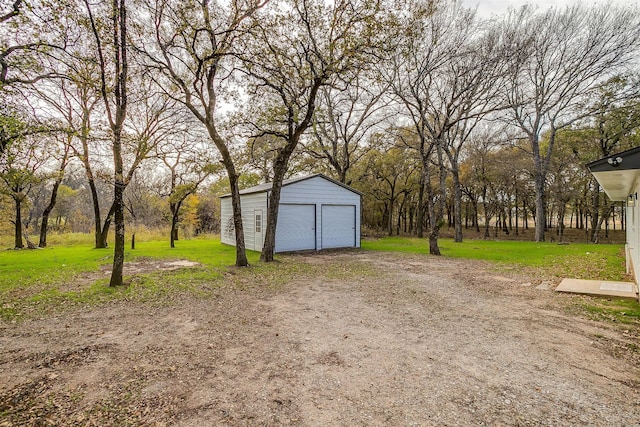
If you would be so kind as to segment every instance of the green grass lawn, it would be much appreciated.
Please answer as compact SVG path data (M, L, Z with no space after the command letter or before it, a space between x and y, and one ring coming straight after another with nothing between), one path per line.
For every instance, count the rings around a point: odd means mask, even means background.
M113 248L92 249L90 244L53 247L35 250L8 250L0 252L0 292L5 292L13 289L27 287L36 284L53 284L66 281L78 273L98 270L101 265L110 265L112 262ZM186 259L198 262L210 267L222 267L235 264L235 248L223 245L215 238L178 241L176 248L170 249L167 241L138 242L135 250L126 249L125 260L130 262L138 257L160 259ZM248 256L251 261L256 261L259 254L249 251Z
M129 281L129 286L117 289L108 288L109 274L97 274L102 266L111 266L114 248L92 249L90 239L79 243L81 239L71 238L72 244L35 250L0 250L0 316L13 317L24 310L25 306L34 305L44 308L65 303L79 303L92 304L114 299L151 299L164 295L187 290L191 291L203 283L218 285L227 268L235 264L235 248L221 244L217 237L177 241L176 248L170 249L168 241L154 241L138 242L135 250L126 249L124 261L134 261L154 259L184 259L201 263L204 268L184 269L169 273L150 273ZM81 287L69 286L84 274L101 278ZM249 251L247 255L251 263L256 263L260 253Z
M607 280L623 280L625 270L624 247L620 245L571 244L561 245L554 243L541 243L522 241L468 240L457 244L451 239L440 239L438 244L444 257L484 260L505 265L534 268L549 276ZM427 239L399 237L387 237L362 241L362 248L368 250L429 254L429 244Z
M241 271L229 268L235 264L235 248L221 244L217 235L178 241L172 250L166 240L138 240L135 250L126 249L125 261L135 261L161 259L185 259L203 264L201 268L187 268L169 272L152 272L125 279L129 286L115 289L108 287L109 274L95 274L104 266L112 264L113 249L92 249L91 237L87 235L52 235L50 248L35 250L0 250L0 317L17 318L30 312L37 313L66 304L83 304L92 305L111 300L170 301L173 296L182 292L203 295L226 283L241 286L258 283L267 286L277 286L299 277L318 275L333 277L374 274L371 269L345 259L342 264L320 266L297 262L295 258L289 258L284 262L266 264L258 262L259 253L248 250L248 257L252 267ZM623 280L624 264L623 248L619 245L559 244L512 241L471 240L456 244L450 239L440 239L440 246L444 257L484 260L495 263L498 268L522 268L539 277L567 277L609 280ZM427 239L390 237L363 241L362 250L428 254L428 243ZM625 314L636 315L633 307L624 304ZM74 284L87 275L91 278L80 286Z

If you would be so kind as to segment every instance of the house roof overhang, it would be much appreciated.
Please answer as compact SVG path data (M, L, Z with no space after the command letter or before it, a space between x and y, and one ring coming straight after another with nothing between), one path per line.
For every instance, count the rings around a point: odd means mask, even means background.
M640 146L632 149L610 156L597 160L586 165L612 201L624 201L633 191L640 178Z

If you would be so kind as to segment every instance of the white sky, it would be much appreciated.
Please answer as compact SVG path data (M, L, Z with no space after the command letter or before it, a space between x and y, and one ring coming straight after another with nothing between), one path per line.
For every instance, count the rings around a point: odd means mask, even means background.
M575 0L532 0L528 1L522 0L462 0L463 4L468 7L478 7L478 15L484 18L488 18L494 15L499 15L505 13L510 7L517 8L525 4L530 4L537 5L541 11L553 6L563 7L567 5L571 5L577 3L582 3L586 5L601 4L631 5L640 6L640 0L589 0L585 1Z

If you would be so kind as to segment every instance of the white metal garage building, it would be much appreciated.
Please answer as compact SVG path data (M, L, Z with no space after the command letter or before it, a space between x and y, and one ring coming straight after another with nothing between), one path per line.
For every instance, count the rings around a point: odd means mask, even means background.
M360 247L361 193L346 185L320 174L285 180L282 187L276 233L275 252L282 252L306 250L318 250L331 248ZM262 251L266 229L267 208L269 204L272 184L266 183L240 191L246 249ZM231 195L221 196L221 241L225 244L235 245L235 233L232 210Z

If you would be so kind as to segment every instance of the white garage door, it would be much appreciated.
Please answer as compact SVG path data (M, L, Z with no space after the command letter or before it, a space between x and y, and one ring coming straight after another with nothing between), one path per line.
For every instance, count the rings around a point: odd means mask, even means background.
M279 208L278 219L276 230L276 239L275 252L280 252L316 249L315 212L315 205L303 205L281 204Z
M356 207L353 205L322 205L322 248L356 247L356 217Z

